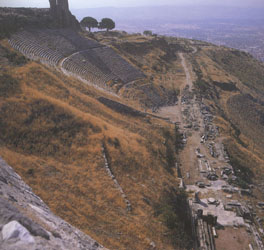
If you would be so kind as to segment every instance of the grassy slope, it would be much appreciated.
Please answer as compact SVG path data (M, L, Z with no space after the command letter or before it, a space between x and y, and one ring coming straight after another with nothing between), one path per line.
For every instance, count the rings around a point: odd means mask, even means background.
M175 249L166 235L170 235L165 227L166 223L160 223L169 214L177 209L170 205L175 203L171 196L170 187L177 185L175 175L168 172L168 153L173 146L173 140L164 145L165 137L174 138L163 131L162 126L173 135L173 127L163 121L150 117L135 117L121 115L105 106L95 99L104 96L120 102L120 99L97 91L81 83L35 63L29 62L21 66L13 64L11 59L0 58L6 74L12 77L10 88L5 86L0 86L6 93L0 100L0 125L3 132L0 136L1 154L49 205L52 210L99 241L107 247L114 249L149 249L151 240L161 249ZM251 101L260 100L262 72L262 66L247 55L232 53L228 49L200 44L197 54L190 54L189 59L201 81L200 85L208 103L212 106L218 115L217 122L225 139L228 150L240 167L249 167L258 178L263 177L263 146L258 146L263 137L261 120L262 106L258 104L258 108L249 119L248 115L257 105L241 105L245 100L245 94L252 96ZM122 102L140 108L138 102L151 108L161 101L169 103L168 96L180 87L185 78L178 57L170 54L181 51L190 52L190 42L179 39L173 39L157 41L144 37L123 35L122 37L96 37L103 42L112 42L115 49L128 60L143 70L147 77L143 82L138 82L130 89L121 89L120 94L131 99L122 99ZM102 142L106 143L113 171L132 204L133 212L128 214L123 200L103 168L104 163L101 151ZM234 63L244 64L229 71L228 65ZM243 71L253 63L255 71ZM253 78L253 91L248 83ZM171 232L176 233L180 231L176 226ZM173 45L173 52L169 47L168 42ZM176 245L181 243L185 240L177 240ZM247 59L246 66L241 58ZM238 113L239 108L246 111ZM254 117L258 122L250 121ZM227 57L227 62L221 62ZM167 205L160 207L166 201Z
M155 207L166 189L177 186L177 179L175 173L169 173L167 157L168 145L173 149L173 136L169 136L168 143L164 145L164 129L173 135L174 127L161 120L150 117L135 117L122 115L108 108L95 99L102 96L119 100L118 98L109 96L72 79L68 78L37 63L31 62L22 62L16 65L15 60L9 60L3 52L1 58L4 66L0 74L5 74L11 84L12 88L6 87L7 80L0 82L1 95L0 102L0 143L1 155L23 178L33 189L51 208L55 213L93 237L108 248L113 249L148 249L152 240L161 249L174 249L172 242L168 239L166 226L161 223L163 215L155 215ZM126 205L115 185L104 169L104 161L101 150L102 142L105 142L110 156L112 170L131 203L133 209L131 213L126 211Z

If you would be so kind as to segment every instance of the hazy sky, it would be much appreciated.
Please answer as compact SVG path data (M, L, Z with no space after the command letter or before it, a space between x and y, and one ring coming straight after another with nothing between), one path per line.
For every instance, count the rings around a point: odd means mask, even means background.
M90 0L69 0L70 6L72 8L86 8L103 7L107 7L111 6L116 7L128 7L132 6L153 5L187 5L193 4L197 5L201 4L218 5L234 6L249 7L264 7L264 0L220 0L222 1L216 0L98 0L94 1ZM49 7L49 0L0 0L0 7Z

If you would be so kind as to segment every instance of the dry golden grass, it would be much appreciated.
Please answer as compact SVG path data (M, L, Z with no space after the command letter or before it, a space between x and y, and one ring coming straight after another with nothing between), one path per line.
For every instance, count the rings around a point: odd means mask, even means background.
M200 66L201 70L202 70L203 76L206 81L211 81L224 82L229 83L227 82L232 82L236 83L240 81L234 76L223 70L220 65L213 61L208 55L208 54L210 51L211 50L215 50L215 48L212 49L205 49L203 50L195 57Z
M103 96L136 108L143 110L142 105L153 104L153 100L149 100L144 90L146 86L162 100L167 100L167 94L180 89L186 78L179 57L168 56L161 46L156 46L143 55L131 55L123 51L118 52L144 71L146 79L136 82L132 89L121 89L122 99L90 87L72 78L66 77L59 72L30 61L22 66L5 66L4 71L18 81L20 90L0 99L0 145L1 155L23 178L56 214L85 232L110 249L149 249L151 241L155 242L157 249L176 249L166 236L167 230L159 218L154 216L154 204L161 199L163 190L170 186L177 186L177 173L167 171L166 147L164 143L164 128L173 132L174 126L152 116L138 117L118 113L99 102L97 98ZM231 92L215 87L219 98L208 100L208 104L212 106L218 116L216 121L234 156L248 165L257 176L262 176L263 158L258 150L254 148L254 140L241 130L242 134L235 138L236 130L231 124L232 116L228 111L230 106L228 102L238 92ZM199 64L205 81L235 82L241 91L249 91L238 76L226 71L223 66L216 63L209 55L217 47L212 46L203 48L196 54L190 54L190 63L192 56ZM132 204L132 212L127 212L125 203L116 187L104 168L104 161L101 148L103 141L107 148L112 171ZM104 37L99 34L97 38L103 42L124 43L152 43L153 38L134 35L118 37ZM182 39L171 40L189 49L189 43ZM246 144L247 148L241 145L241 141ZM6 40L1 44L7 47ZM236 124L240 129L239 124L239 119Z
M161 249L173 249L171 242L162 234L167 230L154 215L153 205L159 198L165 186L177 186L176 175L168 173L166 169L166 149L163 144L164 136L161 128L166 127L173 132L173 127L161 120L149 117L134 117L117 113L98 102L96 98L102 96L111 97L73 79L68 78L37 63L29 62L22 67L8 67L8 73L17 80L22 91L0 101L0 110L1 114L0 123L2 134L0 138L1 155L49 206L53 212L91 236L110 249L149 249L151 240ZM106 144L110 158L112 170L131 203L133 209L131 213L127 212L125 203L111 178L107 174L104 167L104 161L101 150L102 142ZM133 101L123 100L126 104L135 105ZM110 97L118 102L120 98ZM118 144L113 143L117 140Z

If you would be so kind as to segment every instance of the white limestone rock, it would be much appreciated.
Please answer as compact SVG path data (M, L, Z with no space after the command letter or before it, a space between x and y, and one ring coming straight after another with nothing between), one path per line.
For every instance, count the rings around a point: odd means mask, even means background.
M15 221L11 221L3 227L2 231L2 235L4 242L5 240L16 239L26 243L34 243L35 241L34 239L26 228L22 226L19 222Z

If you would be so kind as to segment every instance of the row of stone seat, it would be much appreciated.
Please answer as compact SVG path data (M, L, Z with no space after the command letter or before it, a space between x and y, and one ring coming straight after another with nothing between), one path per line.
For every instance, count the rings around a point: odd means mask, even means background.
M112 72L125 83L131 82L144 77L144 74L139 70L134 67L124 59L120 56L112 49L108 47L100 47L102 48L97 48L93 49L104 63L105 63Z
M32 55L36 55L36 54L44 58L46 58L52 61L58 62L56 61L62 59L62 56L59 54L50 50L45 49L36 44L32 43L30 44L26 43L28 42L18 41L17 45L21 47L21 50L23 50L23 52L29 55L32 54Z
M76 32L70 29L66 29L52 30L51 29L46 31L46 32L50 34L55 34L65 38L66 39L74 46L75 46L76 50L82 51L88 49L102 46L101 44L91 39L85 38L81 36Z
M48 41L47 37L44 36L44 37L39 36L26 31L24 31L16 34L12 37L13 39L15 38L22 41L29 43L36 44L44 49L49 50L60 52L62 54L66 56L70 54L74 49L74 47L70 48L67 48L67 46L63 44L63 42L59 39L55 40L57 39L48 38L53 41L52 42ZM64 49L61 48L66 47L66 49Z
M75 74L88 81L92 83L98 84L103 87L106 85L104 84L113 78L108 75L102 74L104 73L99 74L98 70L94 70L94 68L87 64L85 66L81 66L77 63L73 61L66 61L65 65L64 63L63 65L63 69L64 69L71 73Z
M81 37L78 33L72 31L66 30L57 30L25 31L17 33L11 37L10 42L11 45L22 53L27 57L34 60L40 60L40 61L50 65L57 65L65 58L61 66L69 72L77 75L88 81L101 85L104 85L110 81L121 81L125 84L138 79L144 77L143 73L130 64L120 56L112 49L102 45L92 40ZM75 50L79 51L85 48L85 50L74 54Z
M29 30L23 31L16 33L13 37L24 41L30 43L34 43L46 49L51 49L51 50L59 52L66 57L78 51L82 51L88 49L103 46L97 42L93 40L82 37L76 32L71 30L63 29L54 30L52 29L47 29L45 30Z
M9 41L11 46L19 51L27 57L34 60L39 60L43 62L47 63L51 65L56 65L60 62L59 61L63 59L63 55L50 49L47 49L42 47L34 42L25 40L20 38L21 37L13 36Z
M74 62L70 61L66 61L66 62L63 67L63 69L72 74L74 74L89 82L101 85L103 84L103 81L90 71L86 68L81 67L77 64Z
M88 61L94 65L98 68L103 72L106 74L112 74L112 72L102 59L99 56L94 49L90 49L82 52L80 52L80 56L82 56L83 60Z
M37 33L31 34L30 39L38 42L42 47L49 48L51 49L59 52L66 56L69 55L78 50L74 45L62 36L53 34L51 34L48 32L38 31Z
M83 53L81 52L65 60L62 65L62 68L72 73L76 74L80 76L88 81L104 86L107 82L113 80L117 80L117 78L109 69L105 70L101 70L103 69L98 67L94 64L94 60L89 60L87 53Z
M21 32L21 35L24 35L25 39L29 38L32 40L38 41L42 46L53 49L59 51L65 55L69 55L77 51L80 51L88 49L102 46L102 45L95 41L87 38L82 37L76 32L72 30L66 29L48 29L44 30L37 30L27 31Z
M103 85L110 81L122 80L124 84L144 77L143 73L131 65L120 56L116 52L110 48L106 47L101 47L88 50L76 54L64 61L62 67L68 71L81 76L83 78L98 84Z

